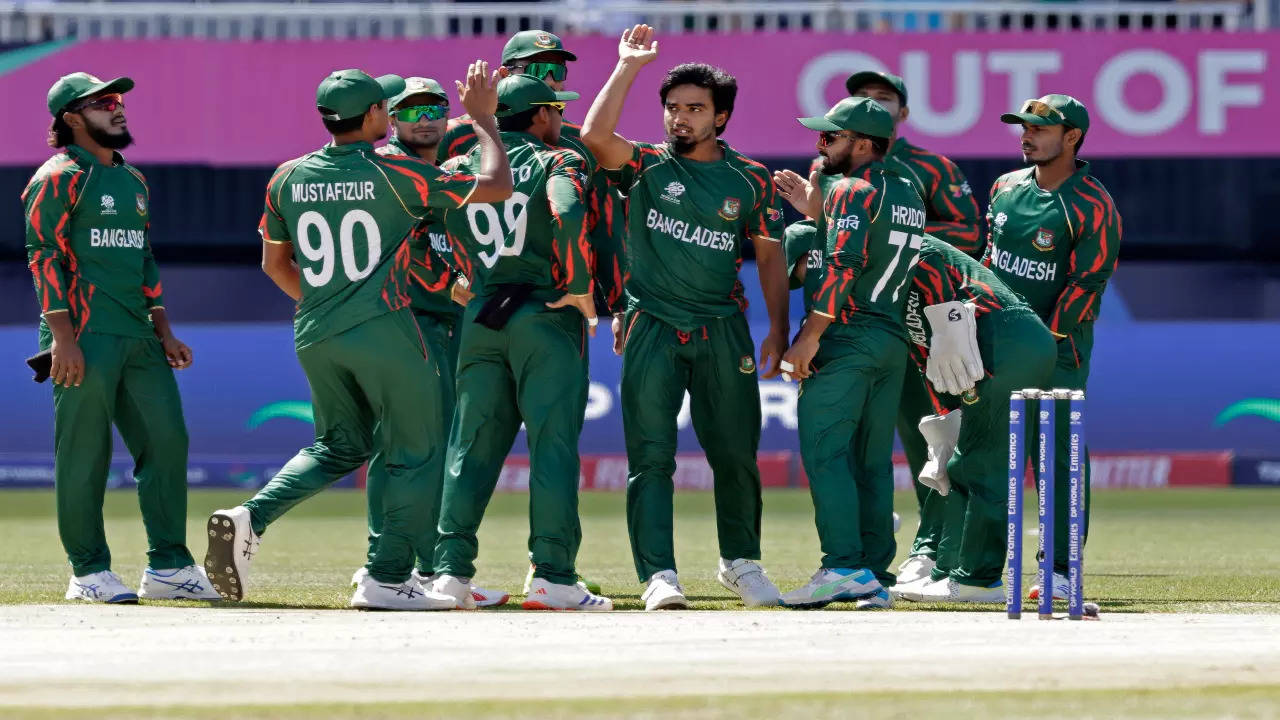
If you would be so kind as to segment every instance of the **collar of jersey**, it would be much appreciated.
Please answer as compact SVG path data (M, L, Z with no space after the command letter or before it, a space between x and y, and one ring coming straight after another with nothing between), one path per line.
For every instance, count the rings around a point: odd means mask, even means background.
M1052 191L1046 190L1039 185L1035 175L1034 168L1031 169L1028 177L1035 191L1042 194L1052 194L1061 193L1070 189L1081 178L1089 174L1089 162L1077 158L1075 161L1076 165L1076 170L1057 189Z
M874 161L874 160L863 165L853 169L848 175L850 177L859 177L863 175L863 173L870 171L880 171L884 170L884 165L882 161Z
M527 132L523 131L504 131L499 134L509 150L512 145L506 141L513 140L542 147L547 146L543 141Z
M331 143L325 146L322 150L325 154L332 155L343 155L366 151L372 151L373 147L371 143L361 141L361 142L350 143L342 145L334 145Z
M65 147L65 152L82 164L100 164L96 156L91 153L87 150L75 144L72 144ZM113 151L113 165L122 165L126 163L123 156L119 151Z

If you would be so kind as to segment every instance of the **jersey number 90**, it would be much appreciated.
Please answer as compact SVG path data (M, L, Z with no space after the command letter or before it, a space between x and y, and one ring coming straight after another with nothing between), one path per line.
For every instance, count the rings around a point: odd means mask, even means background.
M338 249L344 274L353 283L367 278L379 264L381 240L378 225L370 213L362 209L354 209L347 212L341 219L338 235ZM310 262L320 264L318 271L310 266L302 268L302 277L312 287L322 287L328 284L334 275L336 262L333 231L324 216L315 211L306 211L299 217L295 234L301 254ZM357 225L363 228L366 241L366 257L362 268L356 254L354 232ZM318 243L311 245L309 234L312 228L318 232Z

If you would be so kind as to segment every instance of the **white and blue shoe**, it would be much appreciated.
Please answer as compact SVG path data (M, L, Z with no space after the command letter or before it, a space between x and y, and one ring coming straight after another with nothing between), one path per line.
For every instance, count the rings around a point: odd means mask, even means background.
M182 568L157 570L148 567L144 571L137 597L152 600L221 600L221 595L213 589L212 584L203 569L195 565L190 565Z
M138 595L125 585L117 575L109 570L106 570L83 576L72 576L64 599L114 604L138 604Z
M855 606L856 610L892 609L893 605L893 598L890 592L886 588L882 588L871 596L857 600Z
M801 608L818 608L833 602L848 602L870 597L883 590L882 586L869 569L833 568L820 568L806 585L782 596L782 605L786 607Z
M611 599L597 595L588 591L579 582L571 585L553 583L543 578L535 577L531 584L530 591L522 605L524 610L548 610L598 612L613 611L613 604Z

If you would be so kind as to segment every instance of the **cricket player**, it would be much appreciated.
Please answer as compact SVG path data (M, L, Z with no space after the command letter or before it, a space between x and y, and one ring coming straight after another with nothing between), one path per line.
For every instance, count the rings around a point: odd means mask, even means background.
M164 306L158 267L151 250L149 189L144 177L118 152L132 143L125 116L123 95L135 86L126 76L105 82L82 71L61 77L48 91L47 104L53 119L47 143L58 152L37 170L23 192L27 257L41 311L39 345L51 357L55 426L55 494L59 534L73 571L65 599L112 603L136 603L139 598L217 600L218 595L186 546L188 436L173 370L191 367L192 350L174 336ZM148 544L148 562L136 594L111 569L111 557L105 535L102 508L112 452L112 424L118 429L135 463L134 472Z
M592 249L590 261L598 314L613 316L616 325L625 307L623 300L623 266L624 200L618 189L600 169L593 154L580 138L580 125L563 119L557 146L573 150L583 158L589 175L587 219L588 235ZM539 30L519 31L509 38L502 51L501 63L510 75L526 74L542 80L558 92L566 91L566 82L569 73L568 64L577 60L577 56L565 48L562 39L554 34ZM474 147L475 137L469 116L451 119L442 142L444 160L465 156ZM527 595L530 591L535 569L531 562L522 590ZM595 594L600 592L599 584L580 578ZM615 333L615 352L620 352Z
M431 590L454 599L458 609L475 607L470 585L479 549L476 533L522 422L526 425L530 456L530 532L528 548L536 571L522 608L533 610L609 611L613 601L588 591L578 580L575 563L581 536L578 508L579 444L589 386L587 334L594 335L598 320L593 296L586 225L588 172L582 157L571 150L556 148L565 102L579 98L576 93L556 91L532 75L513 75L498 83L498 123L516 188L508 201L445 212L445 227L476 293L464 312L457 378L457 407L451 429L444 492L434 566L438 573ZM474 150L468 165L478 162Z
M907 357L906 332L903 324L904 292L924 239L926 216L922 198L909 181L886 170L882 162L895 128L892 115L869 98L845 98L821 117L799 118L804 126L819 132L818 145L827 174L846 176L822 189L821 172L813 171L808 182L790 170L774 174L780 193L803 213L822 220L824 247L821 283L811 298L812 308L782 363L783 371L801 380L798 416L802 459L809 480L823 556L820 567L808 583L782 597L784 606L815 607L838 601L859 601L858 608L887 607L892 601L884 587L894 583L888 566L895 553L892 513L893 472L892 467L893 426Z
M765 379L774 376L789 333L782 216L776 189L766 169L718 139L730 119L737 90L736 80L719 68L701 64L678 65L667 74L660 89L667 140L660 145L633 142L614 133L629 90L642 67L658 56L651 27L639 25L622 33L617 66L589 112L581 135L604 169L617 170L617 180L628 199L626 312L621 393L629 467L627 513L631 546L647 610L686 607L688 603L678 579L674 553L672 505L678 417L686 391L690 396L693 425L713 472L720 559L716 578L749 606L777 605L780 594L760 565L761 488L757 459L761 422L757 369L739 276L743 242L752 241L771 328L759 351Z
M511 175L494 124L497 72L491 78L484 61L469 66L465 85L457 83L461 101L476 118L481 148L477 174L447 174L417 159L377 154L371 145L387 135L386 101L403 93L406 82L392 74L375 79L359 70L336 71L323 80L316 91L316 107L333 141L321 149L281 165L269 182L262 224L263 269L286 294L300 302L294 323L297 354L312 390L317 441L297 454L269 484L243 505L211 515L205 565L216 588L226 599L243 599L251 562L268 525L297 504L359 467L371 457L376 426L386 467L382 493L382 526L376 552L351 599L352 607L401 610L452 609L454 599L430 593L411 577L416 546L426 532L422 524L436 516L446 429L441 363L424 344L410 307L410 249L408 240L430 209L457 208L469 202L501 201L511 195Z
M1069 95L1051 94L1025 102L1018 112L1002 114L1002 122L1022 126L1021 151L1027 167L1003 175L994 182L987 217L990 235L983 261L1009 288L1026 300L1057 339L1058 356L1050 387L1086 390L1093 342L1093 330L1107 283L1115 269L1121 240L1121 218L1104 186L1089 173L1089 164L1077 158L1090 124L1085 105ZM1067 589L1068 433L1058 436L1054 487L1056 500L1054 597L1066 598ZM1085 533L1087 537L1090 502L1088 448L1085 452ZM1067 410L1064 405L1058 414L1059 427L1067 427ZM1029 451L1039 453L1033 442Z
M845 83L850 96L872 98L894 116L895 133L884 161L886 168L911 181L926 202L926 232L975 258L981 258L983 245L979 228L980 209L966 178L950 159L909 143L900 133L909 115L907 87L901 77L886 72L864 71L852 74ZM909 363L905 372L897 428L913 478L918 478L926 461L926 443L917 427L920 418L937 411L931 406L937 397L927 389L914 363ZM898 569L897 578L899 584L928 575L933 565L942 520L941 501L926 502L930 489L916 480L914 484L921 519L910 554ZM959 402L953 396L942 402Z
M939 412L915 419L929 441L930 463L942 466L925 478L932 493L944 501L935 505L943 510L936 556L930 575L894 585L891 595L901 599L955 602L1004 602L1001 576L1005 558L1008 449L1008 396L1014 389L1048 386L1057 352L1052 335L1031 308L989 270L963 252L932 236L926 236L907 294L905 319L916 376L928 379L924 392L959 398L961 407L949 411L939 402Z
M471 297L465 278L450 267L453 253L442 222L436 214L429 214L410 239L409 295L410 303L429 355L438 358L443 392L442 412L446 428L451 421L455 404L454 375L457 363L459 331L457 327L462 308ZM449 100L443 87L433 78L407 77L405 90L388 101L392 132L390 141L376 150L380 155L417 158L436 166L439 146L448 118ZM375 431L374 454L370 460L366 483L370 543L368 559L374 558L382 525L382 495L387 476L383 453L379 450L380 442ZM432 562L437 536L438 517L431 517L423 524L424 534L414 545L418 563L411 574L426 587L433 578ZM472 586L477 608L506 604L509 594ZM353 576L352 585L357 586L368 570L362 566Z
M607 173L600 171L595 156L581 139L581 126L564 120L558 146L572 149L582 156L590 173L588 219L588 230L592 248L592 270L596 287L597 307L603 313L612 313L618 322L625 307L622 294L624 280L623 267L624 200L616 185L611 183ZM565 91L569 62L577 61L577 56L566 49L557 35L539 30L528 30L515 33L504 46L501 61L510 74L527 74L543 80L556 91ZM474 133L470 127L470 119L464 116L450 121L443 143L445 159L465 155L474 144Z

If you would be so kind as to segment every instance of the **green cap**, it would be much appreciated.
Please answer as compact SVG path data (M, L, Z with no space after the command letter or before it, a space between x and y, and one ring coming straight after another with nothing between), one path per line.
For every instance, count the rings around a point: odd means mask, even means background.
M1056 125L1068 125L1086 132L1089 128L1089 115L1084 105L1073 97L1061 94L1048 94L1038 99L1025 101L1020 112L1002 114L1001 121L1008 124L1020 124L1024 123L1047 126Z
M577 61L576 55L564 49L561 39L554 34L540 30L525 30L517 33L510 38L504 47L502 54L502 61L504 65L511 61L529 57L546 52L553 52L562 54L567 61Z
M47 96L47 104L51 115L56 116L74 102L102 93L113 92L124 93L134 88L134 81L127 77L119 77L105 82L94 76L84 72L75 72L61 77L50 89Z
M874 100L863 97L844 98L822 117L797 118L802 125L812 130L836 132L842 130L848 130L875 137L889 138L893 136L895 124L892 115Z
M373 105L383 100L397 96L405 89L405 82L400 76L392 74L384 75L376 79L357 68L333 72L322 81L316 90L316 105L326 120L341 120L360 116Z
M580 97L578 93L566 91L556 91L542 80L523 74L509 76L501 80L497 86L498 110L495 114L496 117L505 117L526 111L539 104L575 100Z
M893 88L899 96L902 106L906 106L908 97L905 82L901 77L887 72L863 71L851 75L846 82L846 88L850 95L854 95L859 89L869 84L878 83L886 84Z
M433 95L441 98L448 102L449 98L442 86L435 79L414 76L404 78L405 89L388 100L388 110L395 110L404 100L416 95Z

